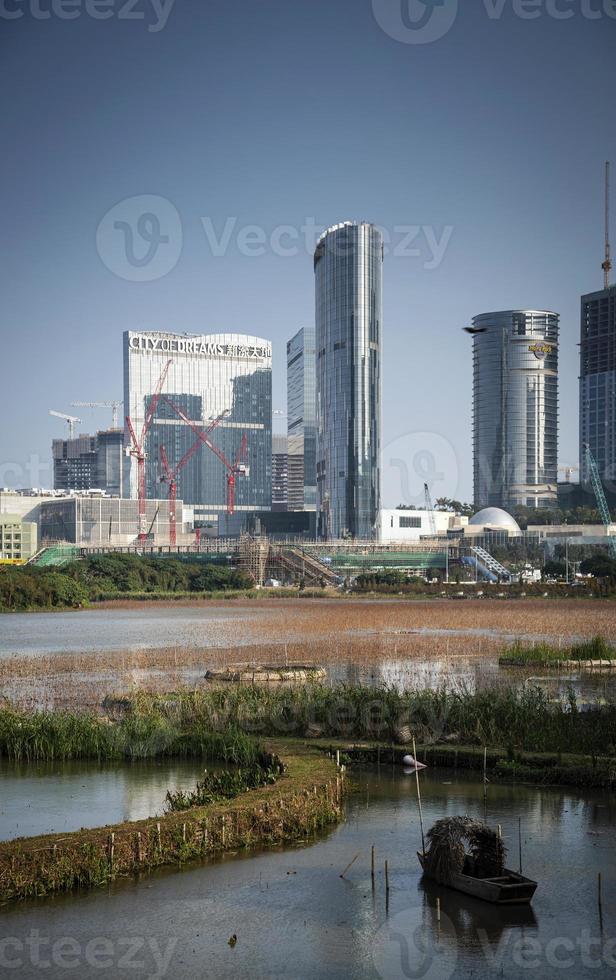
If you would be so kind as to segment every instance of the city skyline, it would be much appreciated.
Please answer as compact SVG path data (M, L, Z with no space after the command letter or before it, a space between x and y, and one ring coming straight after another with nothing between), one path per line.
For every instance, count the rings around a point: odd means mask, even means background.
M6 145L10 148L1 162L5 223L13 231L4 252L3 354L14 364L28 350L28 399L14 374L2 386L3 417L14 417L2 438L0 485L51 484L50 441L64 434L62 424L46 416L50 406L69 411L72 400L119 398L119 346L123 330L245 331L273 339L274 408L285 406L284 359L290 324L312 323L311 242L321 229L349 217L373 221L387 232L383 417L384 448L389 460L414 456L423 442L435 457L435 492L470 500L472 492L471 407L470 342L461 330L480 309L551 308L561 314L561 390L577 393L580 295L601 288L603 249L603 163L616 157L616 135L609 127L614 22L610 18L524 21L507 11L499 21L466 4L448 34L428 46L402 43L379 26L370 3L290 6L273 1L268 19L256 9L189 11L177 3L163 29L150 33L142 22L19 19L3 22L5 83L17 92L6 112ZM144 196L168 203L158 214L178 253L172 269L125 267L114 265L127 242L123 229ZM399 469L386 461L383 472L383 504L421 503L422 476L411 470L408 495L403 492ZM578 458L577 397L562 399L560 463L575 465ZM147 223L141 240L134 220L134 249L143 257L157 227ZM51 70L58 95L50 108L39 101ZM103 427L108 418L83 409L85 431ZM334 87L314 66L339 65ZM95 90L115 109L91 112ZM359 68L369 58L378 86ZM95 352L96 371L86 368L84 352ZM584 140L570 139L577 123L584 128ZM532 143L533 154L511 152ZM264 53L276 69L264 70Z

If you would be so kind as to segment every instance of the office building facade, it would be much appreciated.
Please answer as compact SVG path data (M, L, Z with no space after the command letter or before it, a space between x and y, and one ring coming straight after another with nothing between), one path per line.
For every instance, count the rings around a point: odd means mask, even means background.
M316 365L315 328L301 328L287 344L287 405L288 427L288 510L293 511L315 511L317 490L316 483Z
M380 504L382 286L383 236L372 224L347 222L331 228L321 236L314 255L316 315L317 494L318 532L322 539L353 538L370 540L377 536Z
M177 474L177 496L194 506L195 524L225 532L228 478L232 468L242 465L235 478L235 512L270 511L272 495L272 390L271 345L269 341L241 334L222 334L205 336L152 332L126 332L124 336L124 405L138 438L159 379L167 366L166 378L154 417L145 438L146 466L146 496L165 499L169 493L160 454L164 446L170 469L174 469L199 438L191 428L181 420L173 406L178 409L202 432L219 420L208 436L218 453L199 443L197 450ZM137 464L132 458L125 462L125 496L137 497ZM244 435L246 444L245 455L242 450Z
M96 449L96 437L88 434L82 434L74 438L68 439L54 439L52 443L53 475L53 483L54 489L64 491L75 490L79 491L93 489L96 485L98 463Z
M580 470L582 485L588 484L589 476L584 446L589 445L596 461L600 476L612 500L616 489L616 284L608 288L582 296L581 303L580 377Z
M121 496L124 453L124 432L120 429L98 431L96 435L82 434L72 439L55 439L52 443L53 473L54 489L65 492L76 491L81 492L95 489L99 489L112 496Z
M37 523L23 521L20 514L0 513L0 563L9 564L23 564L36 554L37 548Z
M274 434L272 438L272 510L278 512L286 512L288 508L288 444L286 435Z
M473 397L474 500L476 508L497 507L509 511L518 507L551 508L557 505L558 449L558 367L559 315L547 311L518 310L484 314L474 318L473 357L474 382Z

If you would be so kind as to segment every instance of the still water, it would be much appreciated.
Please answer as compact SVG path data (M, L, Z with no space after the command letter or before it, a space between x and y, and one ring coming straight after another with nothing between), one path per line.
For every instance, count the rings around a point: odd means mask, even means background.
M12 764L0 759L0 841L23 836L65 832L119 822L136 820L162 813L167 790L192 788L205 765L196 761L152 760L129 763L97 764L75 761L33 764Z
M5 908L0 915L0 931L11 943L6 948L12 978L64 977L69 972L80 978L212 978L296 978L300 980L448 980L452 978L569 978L573 980L616 975L616 799L606 794L547 788L490 785L487 816L492 824L501 823L510 851L509 866L518 867L518 817L522 818L523 871L540 882L531 910L503 910L421 882L416 853L421 844L414 778L387 767L351 770L355 787L344 824L308 845L226 856L179 872L169 870L141 880L119 881L108 889ZM422 776L425 825L447 814L483 815L482 786L473 776L427 770ZM370 880L370 848L376 844L378 873L374 892ZM600 920L597 898L597 872L603 872L603 916ZM383 870L384 859L389 860L391 888L387 909ZM340 873L358 853L357 859L342 880ZM441 897L441 922L436 915L436 897Z

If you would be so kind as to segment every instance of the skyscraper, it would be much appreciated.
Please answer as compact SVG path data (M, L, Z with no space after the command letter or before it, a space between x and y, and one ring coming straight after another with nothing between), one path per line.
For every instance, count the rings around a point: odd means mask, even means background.
M287 405L288 427L288 506L290 511L314 511L316 507L316 359L314 327L308 327L300 330L287 344Z
M54 489L67 491L71 490L82 491L93 489L99 489L112 496L122 496L122 472L124 456L124 432L120 429L97 431L95 436L83 434L71 439L54 439L52 445Z
M376 536L380 497L382 282L383 238L378 229L369 223L344 222L329 229L320 238L314 256L316 296L317 503L319 536L328 539L347 537L370 539Z
M518 310L484 314L473 318L475 330L473 352L474 374L473 423L474 464L474 502L478 509L490 506L511 510L521 506L540 508L556 506L558 466L558 363L559 315L547 311Z
M235 509L238 513L271 510L272 486L272 392L271 347L269 341L241 334L226 334L199 336L161 332L125 332L124 337L124 406L136 432L140 434L146 412L165 366L169 366L156 413L146 437L146 497L166 498L169 486L162 481L161 450L163 446L172 471L196 441L195 432L180 419L172 404L200 429L207 429L213 420L220 419L209 437L231 467L243 456L243 435L246 439L245 467L235 481ZM177 498L194 506L196 524L213 526L226 533L228 469L223 460L206 446L201 446L177 475ZM125 496L137 497L137 466L128 459L124 471Z
M272 434L272 512L286 512L288 508L288 444L286 435Z
M585 444L589 445L597 464L600 476L611 496L615 489L616 479L616 284L604 289L581 297L580 388L580 471L582 483L587 484L589 479L584 448Z

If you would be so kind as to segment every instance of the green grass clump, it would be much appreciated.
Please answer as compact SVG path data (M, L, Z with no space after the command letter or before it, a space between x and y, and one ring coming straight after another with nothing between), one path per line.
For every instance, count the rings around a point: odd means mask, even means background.
M576 643L567 647L559 647L543 642L528 646L518 641L503 655L499 659L500 665L538 665L555 664L559 662L570 660L586 661L599 660L616 660L616 649L612 646L600 635L593 638Z

